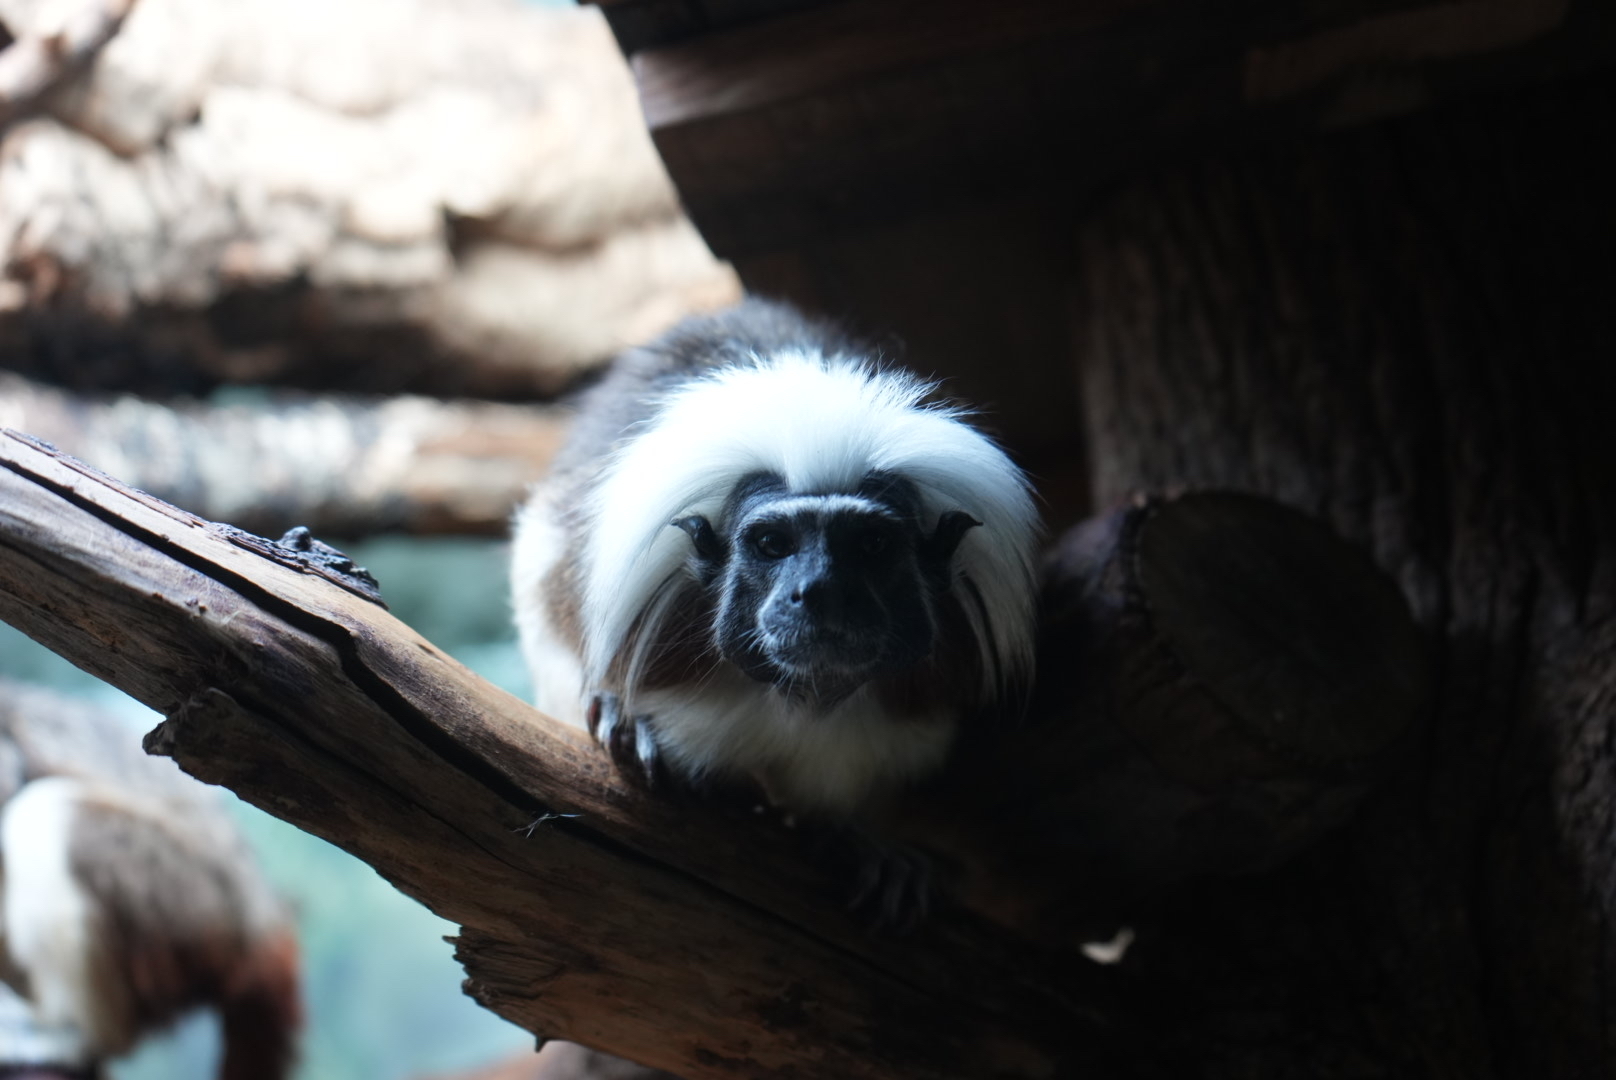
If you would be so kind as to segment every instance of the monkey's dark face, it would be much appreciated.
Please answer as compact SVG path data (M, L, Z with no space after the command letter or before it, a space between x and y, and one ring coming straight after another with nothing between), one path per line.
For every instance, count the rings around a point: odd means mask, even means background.
M869 680L900 671L928 658L937 633L936 600L948 587L950 559L961 538L976 521L961 513L946 514L930 536L922 530L912 489L903 482L874 476L856 494L794 495L785 491L777 478L762 475L739 487L727 509L728 533L721 538L704 518L690 518L674 523L693 537L699 570L717 599L715 638L724 657L752 677L829 708Z

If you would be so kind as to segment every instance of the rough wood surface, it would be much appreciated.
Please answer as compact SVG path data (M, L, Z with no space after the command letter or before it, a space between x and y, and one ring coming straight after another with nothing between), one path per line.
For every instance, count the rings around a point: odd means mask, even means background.
M757 21L713 17L700 32L668 8L700 9L704 4L612 4L607 13L639 49L631 58L652 133L686 205L708 242L725 259L761 253L946 207L977 204L989 193L1038 190L1075 204L1154 159L1274 130L1316 130L1402 113L1473 94L1605 65L1616 59L1616 18L1604 0L1362 0L1330 4L1243 3L1211 13L1201 5L1136 0L867 1L822 3ZM664 44L649 44L659 15Z
M374 605L318 577L261 557L206 522L121 486L18 435L0 438L0 616L168 716L147 745L369 861L392 882L463 926L457 945L475 998L528 1029L587 1043L694 1078L806 1075L847 1077L1050 1076L1077 1058L1110 1076L1128 1023L1107 1016L1104 972L1071 954L1035 949L961 909L945 910L910 938L874 937L840 906L838 890L779 823L674 803L625 788L588 740L477 679Z
M331 388L506 396L555 393L584 367L659 331L684 314L734 300L736 281L689 226L646 135L630 78L598 11L537 8L510 0L245 0L140 0L97 52L62 73L61 83L0 129L0 348L6 365L83 389L192 389L223 381L276 381ZM0 74L37 44L111 6L104 0L2 0L0 22L17 40L0 54Z
M558 408L402 396L386 399L280 396L250 404L210 405L192 401L162 403L125 395L79 396L0 371L0 426L24 431L169 502L193 508L199 515L275 537L297 524L327 536L355 536L384 531L504 535L511 510L546 467L564 435L567 420Z
M1074 322L1097 499L1118 500L1137 490L1214 485L1267 495L1317 514L1363 545L1402 589L1432 645L1436 676L1431 719L1407 767L1336 837L1264 880L1207 885L1168 904L1129 956L1138 977L1179 987L1185 1025L1213 1076L1336 1076L1594 1077L1616 1073L1613 915L1616 911L1616 501L1616 322L1611 317L1614 172L1599 135L1616 105L1616 83L1606 76L1296 145L1226 156L1167 172L1122 193L1076 235L1080 273Z

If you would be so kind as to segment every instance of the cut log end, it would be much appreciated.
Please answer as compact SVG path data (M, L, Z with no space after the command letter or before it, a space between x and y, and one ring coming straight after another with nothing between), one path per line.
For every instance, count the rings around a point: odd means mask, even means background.
M1169 499L1149 498L1073 529L1047 564L1036 721L1013 745L1004 767L1024 771L1020 790L1033 793L1014 810L1045 849L1070 855L1122 895L1131 895L1202 873L1262 870L1300 851L1342 822L1394 764L1428 701L1426 649L1399 592L1363 554L1314 519L1264 499L1229 493L1196 493Z
M1129 513L1123 536L1133 647L1159 654L1181 670L1163 685L1127 686L1118 718L1174 774L1197 778L1198 786L1220 787L1216 760L1185 744L1182 728L1169 718L1188 710L1209 718L1209 733L1231 747L1230 780L1243 784L1254 777L1242 763L1258 750L1281 772L1360 776L1375 769L1411 726L1426 695L1424 651L1402 596L1365 556L1318 522L1265 499L1226 493L1203 493L1150 502Z

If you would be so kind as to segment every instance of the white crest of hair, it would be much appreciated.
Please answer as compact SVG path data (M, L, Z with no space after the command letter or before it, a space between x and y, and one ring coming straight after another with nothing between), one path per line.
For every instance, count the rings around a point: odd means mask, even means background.
M98 1017L91 954L95 936L91 902L77 881L70 866L70 837L83 785L77 780L48 776L25 784L0 812L0 853L3 857L3 910L0 914L5 946L13 963L29 977L31 996L39 1018L49 1024L70 1024L81 1028L105 1017Z
M983 600L980 613L968 596L961 599L978 635L990 697L1002 681L1030 671L1032 661L1033 565L1037 517L1023 474L991 440L962 421L960 410L926 402L933 385L908 373L878 371L859 359L798 351L756 358L755 363L718 368L671 391L658 412L617 449L597 481L586 511L592 520L584 581L583 616L587 673L593 685L603 685L606 672L648 606L659 606L688 564L691 540L670 522L696 513L707 517L721 533L724 502L740 480L761 470L778 474L792 494L852 493L871 471L902 475L917 487L927 530L948 510L961 510L983 523L966 534L954 558L955 579L969 579Z

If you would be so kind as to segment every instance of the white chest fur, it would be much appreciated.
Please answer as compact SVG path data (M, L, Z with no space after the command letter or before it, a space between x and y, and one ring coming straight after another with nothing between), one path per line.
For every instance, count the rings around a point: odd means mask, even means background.
M679 772L698 777L704 774L743 774L759 780L772 802L786 809L839 816L854 814L867 799L937 770L946 755L956 730L951 716L892 718L865 688L826 713L786 699L777 689L726 672L696 693L687 687L669 691L645 691L636 697L633 711L651 715L659 746Z

